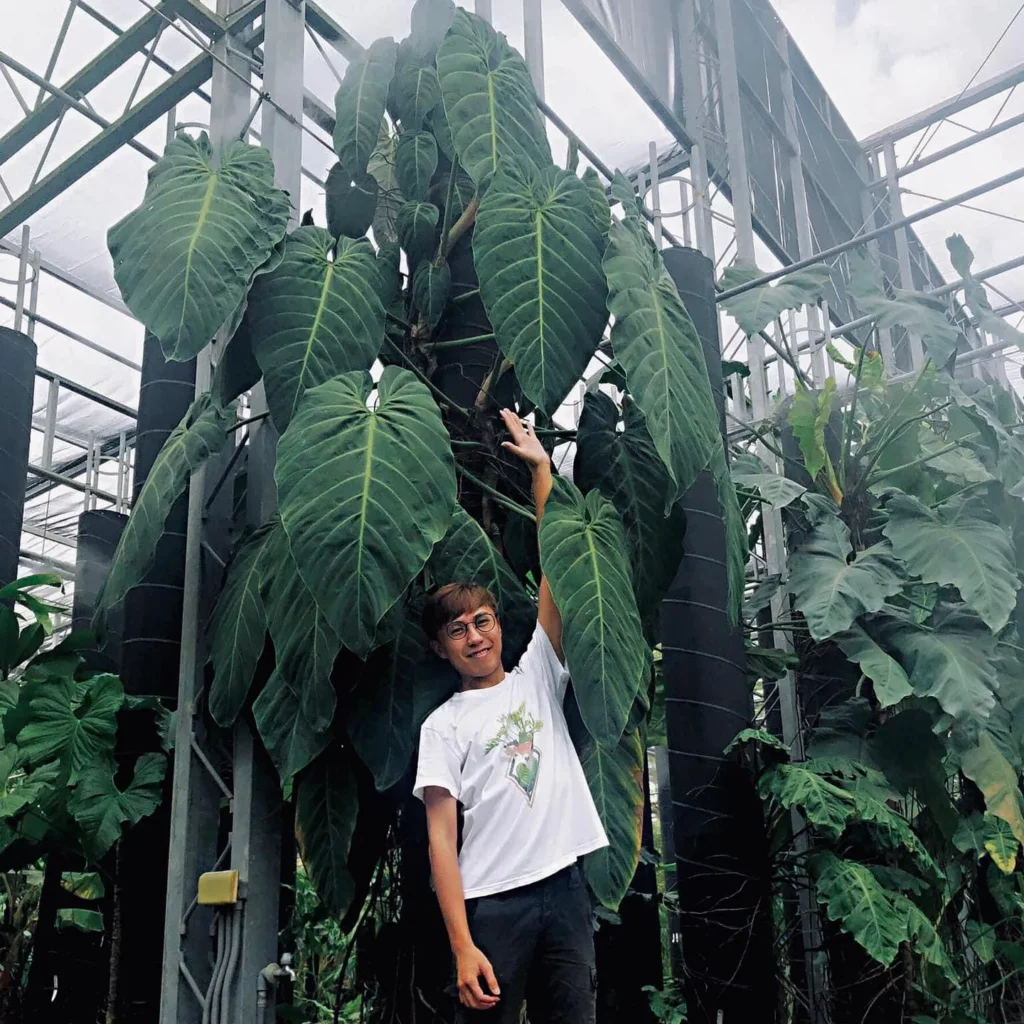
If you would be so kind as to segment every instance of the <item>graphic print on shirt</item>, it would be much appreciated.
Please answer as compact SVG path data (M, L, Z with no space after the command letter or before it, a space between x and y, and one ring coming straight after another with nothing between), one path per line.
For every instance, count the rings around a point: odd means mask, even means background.
M509 761L506 776L524 795L528 802L532 806L540 766L541 752L534 744L535 734L543 728L543 721L534 718L526 709L524 700L515 711L499 716L498 731L487 743L484 753L489 753L497 747L502 747L502 753Z

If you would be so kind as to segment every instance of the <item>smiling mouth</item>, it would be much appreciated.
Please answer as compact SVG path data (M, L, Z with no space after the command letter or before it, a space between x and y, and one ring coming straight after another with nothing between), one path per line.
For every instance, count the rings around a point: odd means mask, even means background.
M481 657L490 652L490 648L486 648L469 654L467 657L471 659L476 659Z

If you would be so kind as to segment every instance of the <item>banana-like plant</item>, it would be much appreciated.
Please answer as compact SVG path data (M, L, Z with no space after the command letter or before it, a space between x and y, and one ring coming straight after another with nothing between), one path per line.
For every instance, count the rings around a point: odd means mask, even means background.
M565 646L581 716L590 733L585 765L614 849L586 864L589 881L603 904L617 906L637 867L650 635L643 632L672 577L682 527L676 500L722 452L715 407L700 342L624 179L616 186L626 203L617 219L595 174L555 166L527 64L486 21L444 0L418 0L408 40L379 40L349 66L336 96L338 159L327 186L327 226L287 230L287 197L274 188L266 151L239 143L216 155L205 138L177 137L153 169L144 204L109 231L116 276L130 310L159 337L167 358L189 358L219 330L230 336L209 394L199 398L156 461L115 556L99 617L143 576L171 506L193 472L227 444L238 444L232 402L262 377L272 424L280 434L275 471L279 515L253 527L235 551L210 628L212 716L224 727L249 709L285 783L295 779L301 847L318 890L334 912L345 912L360 889L346 871L351 851L360 847L359 794L352 772L368 770L381 790L405 777L420 722L451 684L429 655L416 616L425 585L458 577L485 583L499 598L510 656L521 650L532 624L538 565L526 480L500 446L498 404L533 415L544 438L569 437L551 419L594 361L618 363L625 389L587 399L587 429L579 431L579 485L560 480L549 502L540 536L539 559L565 614ZM270 675L256 676L268 635L276 658ZM727 473L716 471L723 499L736 507ZM742 566L746 553L735 531L730 566Z
M1024 918L1013 897L1024 889L1019 854L1024 838L1024 797L1019 782L1024 765L1024 667L1018 597L1022 582L1024 444L1017 432L1024 420L1021 401L997 384L952 375L959 330L936 300L909 292L886 296L867 255L853 254L847 292L880 325L908 330L923 337L930 360L910 379L887 380L879 355L864 346L830 352L844 380L828 379L820 389L800 388L763 437L775 466L746 450L734 460L735 479L756 527L762 508L781 507L790 545L788 578L765 584L750 597L744 617L752 634L765 626L754 619L781 584L786 590L782 619L773 625L793 636L793 662L801 695L830 689L835 699L809 725L808 760L795 763L774 735L747 731L738 740L754 770L780 854L780 880L814 887L837 972L849 940L890 973L896 992L915 987L917 1011L935 1020L995 1019L995 1000L1013 997ZM810 268L771 288L756 288L727 301L727 309L748 334L761 330L783 310L814 301L829 280L825 268ZM976 317L993 317L981 284L970 277L970 249L955 235L949 245ZM807 824L802 843L786 837L795 809ZM742 266L727 273L726 286L757 276ZM862 996L884 1015L876 983ZM841 419L838 442L826 438L826 427ZM794 450L779 442L784 427L792 429Z

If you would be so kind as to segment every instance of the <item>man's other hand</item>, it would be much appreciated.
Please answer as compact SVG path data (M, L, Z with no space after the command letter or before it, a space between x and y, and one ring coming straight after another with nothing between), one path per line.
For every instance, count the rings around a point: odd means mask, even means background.
M475 1010L484 1010L492 1008L498 1003L500 994L499 987L490 962L474 944L456 954L456 958L459 998L463 1005ZM486 994L479 983L482 976L490 994Z

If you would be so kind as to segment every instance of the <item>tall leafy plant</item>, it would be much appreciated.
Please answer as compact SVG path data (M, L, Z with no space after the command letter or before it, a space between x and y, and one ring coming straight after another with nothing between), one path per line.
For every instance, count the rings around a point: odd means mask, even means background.
M877 353L855 345L852 359L834 347L830 354L849 375L842 388L830 377L818 391L805 386L779 409L761 440L781 461L770 467L748 450L738 457L736 477L757 520L759 508L782 507L790 549L782 618L773 626L792 635L797 671L839 697L808 725L808 760L794 763L776 737L764 732L743 734L738 745L757 748L747 754L775 831L780 884L813 885L827 929L838 929L887 972L890 984L863 990L859 1013L889 992L894 1004L942 1020L993 1019L994 993L1011 994L1021 965L1013 946L1020 936L1021 914L1004 893L1020 891L1019 848L1024 839L1024 798L1019 783L1024 761L1022 645L1018 617L1024 508L1017 493L1024 449L1016 432L1024 419L1018 399L991 383L953 373L959 333L941 303L916 293L886 295L867 255L853 255L848 292L879 326L901 326L923 338L930 360L913 376L887 380ZM726 305L745 330L759 330L782 309L812 300L828 273L738 295ZM977 315L988 316L982 286L969 275L969 250L956 235L950 245ZM834 937L826 944L833 961L832 1001L841 1000L843 948ZM786 426L796 439L795 460L778 440ZM767 605L763 589L748 602L750 618ZM807 824L798 842L791 835L792 810ZM841 422L837 446L826 439L826 426Z
M354 759L361 761L383 791L405 776L421 720L452 685L428 651L417 617L425 586L459 577L486 584L498 597L511 655L521 650L530 629L539 570L546 574L564 612L566 655L587 737L585 765L614 848L587 863L588 879L602 903L617 906L637 866L650 640L643 633L672 575L661 540L678 556L678 497L722 449L701 345L623 178L616 187L624 212L615 220L596 174L555 167L528 69L519 54L484 20L443 0L418 0L408 40L379 40L349 66L336 96L335 165L327 187L327 226L287 230L288 198L274 188L267 153L239 142L215 154L206 139L178 136L151 174L145 202L109 232L116 277L129 307L159 337L168 358L191 357L220 329L231 335L209 395L202 395L160 454L116 554L100 614L142 577L171 504L194 471L229 442L236 415L230 404L262 377L273 424L280 433L275 474L279 515L253 527L234 553L210 627L210 712L221 726L249 711L285 782L294 780L302 851L316 888L335 912L344 912L357 896L350 861L361 843ZM527 480L500 449L499 402L534 417L544 437L567 436L551 420L594 358L616 361L620 392L591 394L578 444L583 473L553 490L536 549ZM275 656L269 679L256 673L268 636Z

